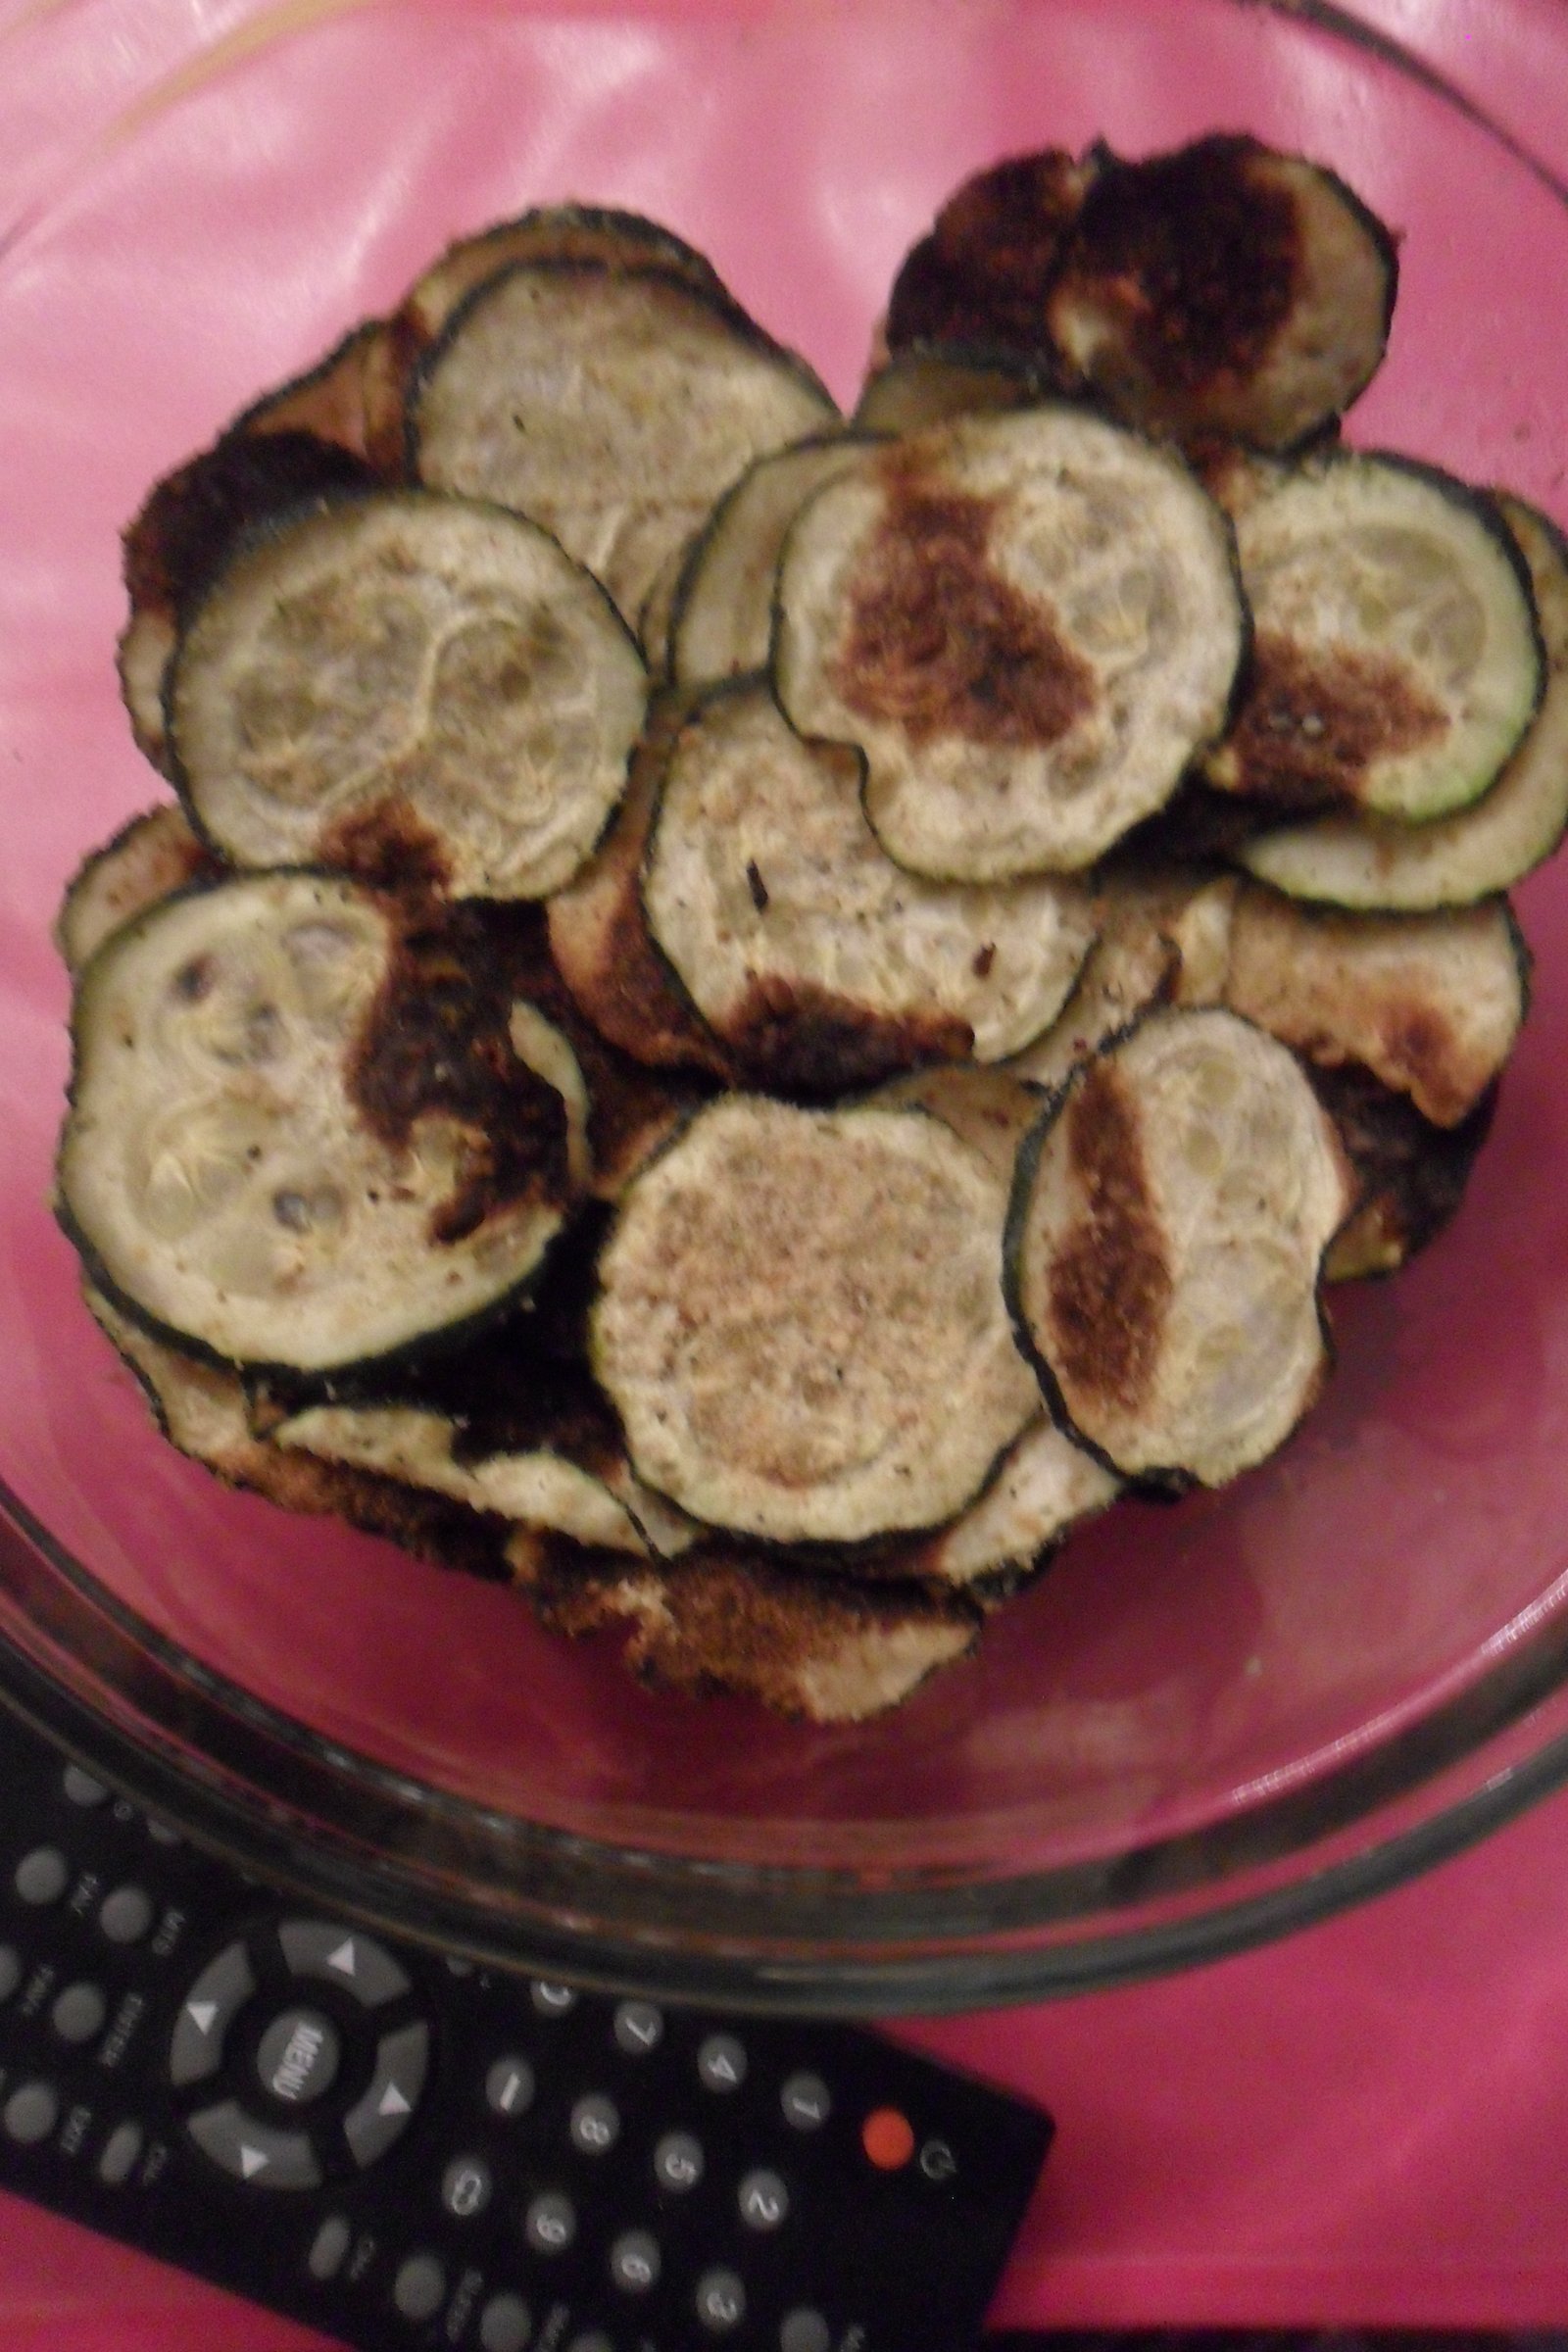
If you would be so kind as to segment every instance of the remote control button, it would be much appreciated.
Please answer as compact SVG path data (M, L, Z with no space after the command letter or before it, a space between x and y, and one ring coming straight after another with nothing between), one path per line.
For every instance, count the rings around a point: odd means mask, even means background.
M21 1981L22 1973L21 1956L14 1946L0 1943L0 2002L4 2002L14 1992Z
M346 2259L352 2240L352 2224L342 2213L333 2213L324 2219L316 2233L307 2256L307 2266L312 2278L324 2282L336 2277Z
M77 2044L91 2040L104 2026L107 2016L107 2001L100 1987L91 1983L79 1982L67 1986L57 1997L51 2009L51 2024L58 2036L69 2043Z
M73 1763L66 1766L62 1778L62 1789L68 1801L83 1809L95 1808L105 1802L109 1793L105 1785L79 1766Z
M828 2087L820 2077L808 2071L791 2075L784 2084L781 2093L781 2107L786 2122L796 2131L807 2132L816 2131L826 2122L832 2111L832 2101Z
M913 2131L907 2119L898 2109L884 2108L875 2110L866 2117L861 2129L861 2140L866 2156L878 2170L898 2171L907 2164L914 2151L915 2141Z
M758 2169L745 2176L737 2189L737 2200L742 2218L748 2229L767 2233L778 2228L786 2218L789 2210L789 2197L785 2183L777 2174L767 2169Z
M659 2009L644 2001L621 2001L614 2011L612 2025L613 2037L618 2047L628 2055L641 2056L649 2054L657 2048L662 2037L664 2021Z
M302 2189L319 2185L321 2176L312 2144L304 2133L274 2130L246 2114L233 2100L189 2117L187 2128L199 2147L220 2169L243 2181L270 2188Z
M616 2352L612 2339L602 2330L596 2328L574 2336L566 2347L564 2352Z
M709 2035L703 2042L698 2052L698 2070L701 2082L708 2089L722 2094L737 2090L745 2082L748 2064L745 2048L733 2034L721 2033Z
M711 2334L727 2333L740 2325L746 2313L746 2298L743 2282L737 2274L727 2269L714 2269L704 2274L697 2283L695 2303L699 2323Z
M569 2013L577 2004L579 1996L575 1987L559 1982L535 1980L530 1986L530 1999L536 2012L543 2015L560 2016Z
M152 1925L155 1908L151 1896L139 1886L127 1884L113 1890L105 1899L99 1910L99 1925L106 1937L116 1944L127 1945L141 1940Z
M523 2114L532 2104L536 2088L533 2071L526 2059L509 2054L495 2060L486 2074L484 2089L485 2103L492 2112L505 2117L514 2117Z
M23 1902L35 1907L45 1907L59 1900L70 1885L71 1871L66 1856L55 1846L39 1846L27 1853L17 1866L14 1878L15 1890Z
M340 1985L366 2007L381 2006L411 1990L409 1977L381 1944L366 1935L345 1931L341 1925L316 1920L286 1921L277 1932L285 1962L293 1975Z
M357 2163L364 2167L373 2162L391 2146L406 2129L424 2086L429 2051L429 2029L423 2022L416 2022L380 2037L370 2084L343 2120L343 2132Z
M612 2283L624 2293L639 2295L650 2291L660 2278L662 2265L659 2243L649 2231L633 2230L624 2232L613 2241L610 2255L610 2270Z
M433 2254L418 2252L408 2257L396 2272L392 2292L393 2305L400 2315L411 2322L422 2322L434 2316L445 2300L447 2284L445 2268Z
M178 2088L206 2079L220 2071L224 2035L237 2013L258 1988L245 1945L237 1941L225 1947L199 1975L178 2015L171 2043L170 2072L172 2084Z
M156 1818L149 1817L147 1824L148 1834L154 1842L167 1848L177 1846L182 1843L181 1835L170 1825Z
M11 2096L0 2113L0 2123L9 2138L22 2145L35 2144L48 2136L59 2119L59 2098L52 2086L40 2080L23 2083Z
M801 2307L789 2313L781 2324L779 2337L779 2352L831 2352L831 2332L828 2323L820 2312L808 2307Z
M491 2298L483 2307L479 2317L478 2339L482 2352L525 2352L532 2333L532 2319L528 2306L516 2294L503 2293Z
M493 2177L487 2164L477 2155L465 2155L453 2159L447 2167L442 2180L441 2201L447 2212L458 2219L469 2219L481 2213L490 2203L493 2191Z
M127 2120L117 2126L108 2138L100 2155L97 2168L99 2177L107 2185L122 2186L129 2178L140 2158L145 2144L145 2137L142 2128L136 2122Z
M292 2006L275 2017L263 2034L256 2054L256 2070L263 2087L272 2096L291 2104L310 2104L325 2093L336 2077L341 2060L342 2042L332 2022L316 2009Z
M549 2191L535 2197L527 2209L524 2219L524 2233L529 2244L539 2253L556 2254L564 2251L571 2244L576 2232L576 2215L570 2200L564 2193Z
M662 2137L654 2150L653 2169L660 2185L675 2193L684 2193L698 2184L703 2177L706 2162L702 2145L692 2134L673 2132Z
M593 2155L603 2154L613 2146L620 2133L620 2116L612 2101L601 2094L588 2094L577 2101L572 2109L569 2121L569 2134L574 2145L582 2153Z

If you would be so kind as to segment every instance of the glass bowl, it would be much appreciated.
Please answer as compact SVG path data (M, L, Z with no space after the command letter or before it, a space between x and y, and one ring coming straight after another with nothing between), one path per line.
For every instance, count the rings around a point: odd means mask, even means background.
M1337 1294L1338 1377L1301 1434L1260 1473L1173 1508L1128 1504L1083 1535L994 1625L977 1657L869 1727L819 1731L634 1687L605 1641L571 1647L537 1630L514 1597L220 1487L156 1437L140 1396L86 1316L47 1198L67 1062L67 986L48 935L63 885L85 852L159 795L117 704L118 532L153 479L401 289L452 236L539 201L579 196L655 215L708 250L744 302L850 398L896 261L954 183L1002 153L1102 136L1132 154L1235 126L1332 163L1403 233L1401 296L1389 358L1350 429L1568 514L1562 458L1568 376L1568 203L1530 147L1568 73L1563 14L1526 0L1493 10L1462 89L1394 41L1392 22L1241 0L1020 0L883 6L249 5L243 0L89 0L0 11L0 1069L5 1130L0 1348L0 1689L90 1764L243 1865L385 1927L500 1963L743 2004L887 2013L1061 1992L1202 1959L1325 1914L1456 1848L1568 1774L1568 863L1542 872L1518 896L1537 957L1535 1004L1465 1207L1449 1233L1398 1279ZM1490 119L1485 78L1512 43L1515 112Z

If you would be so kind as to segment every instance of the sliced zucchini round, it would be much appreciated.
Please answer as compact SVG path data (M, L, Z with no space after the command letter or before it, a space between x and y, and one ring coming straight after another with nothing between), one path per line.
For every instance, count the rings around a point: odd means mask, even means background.
M1189 758L1222 728L1242 649L1244 619L1228 523L1177 457L1084 411L1058 405L957 421L890 447L815 495L790 529L780 569L773 662L781 703L799 731L858 744L867 756L866 813L896 861L939 880L991 881L1084 866L1170 796Z
M75 977L107 937L162 899L197 881L216 879L221 868L211 851L193 830L180 807L168 803L132 818L113 839L84 861L68 887L55 925L55 939L69 971Z
M1095 934L1091 899L1081 884L1054 875L988 888L935 884L906 873L885 855L861 812L858 757L845 746L806 742L789 728L763 681L746 681L710 694L681 729L665 765L642 883L649 928L708 1024L747 1071L770 1083L840 1091L918 1062L973 1055L990 1062L1025 1045L1054 1019L1070 992Z
M1331 1122L1295 1058L1275 1041L1226 1010L1158 1010L1078 1072L1021 1154L1008 1235L1009 1292L1019 1326L1070 1425L1123 1476L1176 1485L1218 1486L1266 1458L1292 1432L1317 1395L1329 1363L1317 1298L1325 1250L1353 1205L1354 1184Z
M1063 150L1047 150L1003 161L966 180L944 205L928 235L914 245L900 266L893 286L884 331L887 348L895 354L911 345L999 345L1054 368L1057 360L1046 323L1046 300L1060 264L1063 245L1102 165L1099 150L1079 161Z
M565 1104L510 1048L506 993L464 965L439 923L417 929L389 902L339 878L299 871L248 876L167 900L108 940L81 976L74 1010L73 1098L59 1157L59 1204L68 1231L111 1298L153 1327L218 1360L321 1372L426 1347L524 1289L572 1205Z
M1414 827L1358 816L1332 816L1259 833L1234 853L1250 871L1291 896L1352 907L1415 910L1469 904L1512 885L1553 854L1568 823L1568 547L1554 524L1524 503L1501 493L1496 503L1528 564L1546 657L1546 684L1540 710L1501 773L1480 800L1447 818Z
M1409 824L1426 823L1477 801L1487 792L1533 717L1544 688L1543 653L1526 567L1495 510L1476 492L1434 469L1400 459L1340 450L1276 474L1265 493L1248 498L1234 516L1242 570L1254 626L1252 650L1234 725L1204 765L1209 783L1291 810L1348 805Z
M690 539L719 496L757 457L836 422L834 404L803 364L770 340L732 304L662 269L612 270L587 264L521 262L478 286L459 308L420 368L411 399L411 432L416 477L428 485L496 501L539 520L596 575L633 625L664 562Z
M628 1188L603 1257L592 1328L593 1368L620 1414L637 1475L697 1518L776 1542L844 1542L941 1523L976 1497L1000 1456L1038 1410L1038 1389L1009 1333L999 1278L1004 1184L941 1122L915 1111L875 1107L810 1112L761 1098L730 1096L709 1108Z
M1023 1574L1081 1521L1105 1509L1123 1493L1123 1481L1045 1415L1030 1425L1010 1448L986 1492L945 1529L892 1547L901 1573L917 1581L961 1589L1007 1572Z
M961 415L1014 410L1037 402L1052 388L1018 358L1000 351L943 343L918 343L900 348L868 374L851 422L858 433L900 436L921 431Z
M182 787L204 835L241 865L323 862L380 878L433 880L458 897L535 898L562 886L589 857L621 791L647 698L639 653L597 583L541 529L497 508L416 492L382 492L299 513L242 547L208 592L182 635L170 686L169 717Z
M759 460L722 498L687 553L674 599L670 635L670 673L681 684L698 684L765 669L769 656L774 589L780 552L789 526L809 495L857 465L871 442L844 433L811 439Z
M1179 924L1194 928L1190 909L1214 887L1200 871L1174 868L1104 872L1096 879L1095 906L1100 932L1074 990L1055 1023L1007 1064L1012 1075L1038 1088L1054 1091L1082 1063L1126 1030L1153 1004L1176 1000L1186 961L1176 935Z
M944 1122L996 1171L1010 1190L1018 1150L1041 1116L1042 1091L1013 1074L1011 1067L982 1067L966 1062L938 1065L903 1075L879 1089L875 1099L879 1103L918 1107Z

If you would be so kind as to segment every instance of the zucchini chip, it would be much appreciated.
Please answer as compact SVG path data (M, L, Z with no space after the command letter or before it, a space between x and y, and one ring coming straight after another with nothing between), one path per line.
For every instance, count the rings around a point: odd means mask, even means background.
M842 433L807 441L759 460L723 497L686 555L674 599L669 645L671 674L679 684L698 684L765 669L769 657L775 580L784 538L799 510L815 491L855 466L871 442Z
M891 862L866 822L859 800L860 761L847 746L804 741L789 728L764 683L746 681L711 693L679 731L666 762L645 860L643 892L649 929L708 1024L747 1073L765 1083L836 1093L920 1062L973 1055L990 1062L1019 1049L1056 1017L1095 936L1090 895L1079 883L1052 876L986 888L924 882Z
M538 898L565 883L590 855L621 791L647 696L640 655L597 583L538 527L493 507L417 492L384 492L324 505L288 518L241 547L184 628L170 686L169 716L181 786L203 834L241 865L325 862L378 880L432 882L457 897Z
M1331 1243L1325 1261L1325 1279L1336 1282L1386 1276L1403 1265L1446 1228L1460 1206L1474 1164L1494 1117L1500 1082L1496 1079L1455 1127L1435 1127L1412 1103L1357 1064L1311 1071L1313 1086L1332 1116L1360 1187L1357 1208Z
M216 879L221 869L219 860L193 831L181 808L168 803L132 818L110 842L85 859L67 889L55 925L55 942L71 975L75 978L105 939L157 902L193 883Z
M58 1160L61 1217L101 1288L149 1327L217 1360L321 1372L426 1347L516 1294L532 1279L572 1203L566 1104L511 1048L508 994L462 958L462 934L340 879L299 871L242 877L165 901L105 943L77 984L72 1102Z
M987 881L1085 866L1170 796L1189 758L1221 730L1242 648L1244 619L1228 523L1178 458L1082 410L1051 405L1014 414L964 418L892 446L815 495L788 533L779 577L774 658L780 701L799 731L858 744L867 756L866 813L896 861L939 880Z
M410 408L414 470L428 486L497 501L536 519L600 579L632 626L666 559L689 541L719 496L757 457L835 423L838 412L813 375L726 300L664 269L613 270L586 263L516 263L477 287L459 308L419 369Z
M1546 656L1546 684L1540 710L1500 775L1481 799L1456 814L1417 828L1360 817L1335 816L1259 833L1235 853L1251 872L1294 897L1354 907L1416 910L1470 904L1510 886L1554 853L1568 824L1568 548L1554 524L1522 502L1502 493L1496 503L1528 564Z
M1025 1431L1004 1457L992 1483L980 1498L943 1530L894 1545L889 1555L906 1578L937 1586L965 1589L985 1579L1027 1573L1074 1525L1108 1508L1123 1491L1122 1481L1044 1414Z
M969 1063L938 1065L898 1077L880 1089L874 1099L880 1104L913 1106L939 1119L984 1159L1010 1189L1018 1151L1039 1117L1043 1104L1041 1090L1015 1076L1011 1067L981 1068Z
M853 417L853 428L862 434L902 436L921 431L958 416L1010 411L1039 401L1049 389L1034 370L1005 353L923 343L900 349L868 375Z
M1324 1250L1354 1203L1354 1184L1329 1117L1289 1051L1225 1009L1158 1010L1079 1071L1021 1154L1008 1236L1009 1290L1018 1323L1072 1428L1122 1475L1176 1486L1218 1486L1264 1459L1290 1435L1319 1392L1329 1362L1317 1297Z
M1182 439L1222 434L1270 450L1294 447L1341 413L1368 383L1384 354L1396 289L1396 250L1388 230L1336 174L1302 158L1273 151L1246 135L1218 134L1136 164L1104 156L1067 233L1045 306L1048 337L1066 368L1132 423Z
M779 1543L845 1542L942 1523L977 1496L1001 1455L1038 1409L1038 1391L1009 1332L999 1276L1005 1186L937 1119L903 1109L803 1110L761 1098L729 1097L710 1106L628 1188L603 1257L591 1330L594 1370L621 1416L636 1473L695 1517Z
M1501 1070L1512 1050L1526 1007L1528 952L1504 900L1430 914L1339 913L1299 907L1250 884L1236 899L1223 1002L1320 1067L1359 1063L1395 1092L1408 1095L1426 1120L1446 1129L1461 1122Z
M998 346L1021 355L1059 377L1059 363L1047 326L1046 306L1070 232L1102 163L1098 150L1080 161L1061 150L1047 150L1003 161L965 181L941 209L930 232L910 249L896 275L883 333L887 349L896 355L911 345Z
M1535 713L1544 685L1542 649L1526 566L1491 502L1448 476L1404 459L1335 451L1293 469L1278 469L1266 492L1247 498L1234 515L1243 578L1254 624L1252 648L1234 725L1204 765L1208 782L1289 812L1347 805L1408 824L1425 823L1478 801L1494 782Z

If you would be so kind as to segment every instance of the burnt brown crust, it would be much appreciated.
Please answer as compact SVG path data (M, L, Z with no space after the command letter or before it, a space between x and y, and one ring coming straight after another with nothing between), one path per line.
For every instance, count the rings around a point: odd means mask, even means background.
M1495 1078L1467 1116L1455 1126L1440 1128L1424 1117L1406 1096L1395 1092L1360 1064L1348 1064L1333 1069L1307 1064L1309 1081L1333 1118L1361 1191L1356 1208L1331 1247L1324 1266L1327 1279L1334 1282L1391 1275L1440 1236L1458 1211L1479 1152L1493 1127L1502 1081Z
M998 348L1025 356L1051 389L1066 389L1066 380L1046 323L1046 300L1058 271L1065 242L1094 178L1095 160L1082 164L1064 150L1052 149L1006 159L965 181L939 211L930 232L909 250L895 278L883 332L892 354L916 344L953 343Z

